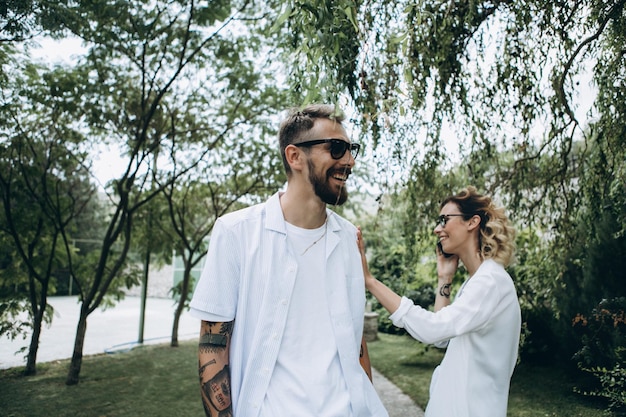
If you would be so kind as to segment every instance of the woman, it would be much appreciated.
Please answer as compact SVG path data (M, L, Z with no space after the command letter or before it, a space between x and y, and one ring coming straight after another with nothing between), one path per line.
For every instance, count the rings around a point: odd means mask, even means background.
M447 348L443 360L433 373L430 389L430 397L425 413L426 417L506 417L509 386L517 355L521 324L520 308L512 279L505 269L513 260L515 232L503 210L495 206L489 197L478 194L475 188L468 187L456 195L446 198L441 205L440 212L434 232L438 236L437 263L438 280L434 313L414 304L408 298L399 296L372 276L367 266L363 239L359 230L358 242L362 257L366 287L391 314L390 318L395 325L405 329L415 338L421 342ZM454 303L450 303L450 287L460 259L469 275L456 294Z

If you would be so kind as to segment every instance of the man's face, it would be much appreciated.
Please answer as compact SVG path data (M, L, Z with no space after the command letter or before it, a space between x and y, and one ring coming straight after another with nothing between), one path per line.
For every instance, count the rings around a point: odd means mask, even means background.
M343 205L347 200L348 194L345 183L351 171L348 167L340 168L330 168L323 172L316 171L313 160L308 160L309 170L309 179L314 189L315 194L326 204L335 205Z
M311 149L308 161L309 180L313 187L315 193L324 203L334 205L342 205L347 201L348 195L346 187L346 182L350 174L355 161L351 154L349 148L340 159L333 159L329 151L329 144L320 144ZM323 119L317 121L311 132L315 138L334 138L341 139L349 143L351 143L344 128L339 124L330 120Z

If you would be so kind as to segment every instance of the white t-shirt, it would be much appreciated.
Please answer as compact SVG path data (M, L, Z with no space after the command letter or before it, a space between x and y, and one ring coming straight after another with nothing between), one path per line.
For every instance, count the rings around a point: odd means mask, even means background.
M351 417L350 398L341 367L329 312L327 296L327 285L333 285L326 277L325 239L327 228L326 224L317 229L303 229L287 223L287 233L288 239L297 257L298 267L293 293L293 297L307 302L290 305L284 336L282 341L261 412L261 417L274 417L279 415L305 417Z

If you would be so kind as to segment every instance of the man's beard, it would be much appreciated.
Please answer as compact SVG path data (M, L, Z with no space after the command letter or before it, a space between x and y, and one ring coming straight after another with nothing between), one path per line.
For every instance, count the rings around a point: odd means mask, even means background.
M314 189L315 194L326 204L335 205L342 205L347 201L348 195L346 188L343 185L338 192L329 184L329 179L336 170L330 170L326 172L326 178L321 178L315 174L313 163L309 159L308 163L309 167L309 179ZM348 167L344 170L340 170L342 174L351 172Z

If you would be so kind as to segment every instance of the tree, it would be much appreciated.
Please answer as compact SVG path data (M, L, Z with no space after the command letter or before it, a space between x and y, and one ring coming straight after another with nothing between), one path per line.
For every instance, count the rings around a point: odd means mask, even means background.
M255 60L263 44L244 28L247 19L254 23L256 10L248 10L250 3L213 2L208 5L196 5L194 1L154 2L101 1L79 2L57 5L57 15L62 16L63 29L84 40L90 51L74 69L81 75L80 91L64 91L65 96L85 121L86 137L105 143L115 143L123 147L123 157L127 164L125 170L107 186L111 210L94 273L77 284L82 302L74 350L66 384L78 384L88 315L95 310L117 285L129 251L133 228L133 219L137 212L164 189L195 168L200 161L222 144L225 136L235 127L248 122L268 121L267 111L275 109L276 91L272 69ZM156 178L161 186L155 189L150 188L151 178ZM266 100L260 105L248 106L254 100ZM261 123L257 131L264 134L268 131ZM251 94L240 95L244 88ZM233 63L246 64L233 68ZM243 83L252 82L253 89Z
M224 146L212 153L201 170L186 181L166 188L162 191L169 207L169 214L174 233L171 238L175 243L175 253L183 259L183 278L175 289L178 299L172 331L171 346L178 346L178 325L180 316L187 305L189 293L193 288L192 270L205 256L207 248L207 239L217 218L226 213L264 200L267 196L277 191L285 178L276 144L271 146L260 141L241 142L238 134L230 134L228 146Z
M276 144L269 145L264 137L248 141L239 140L249 132L259 128L267 122L253 118L241 123L222 134L224 143L211 151L193 171L164 187L157 184L162 193L145 206L141 225L134 224L137 230L133 232L135 246L142 248L151 248L160 259L171 259L172 252L181 257L183 266L183 277L172 289L177 299L171 338L171 346L178 346L178 324L182 313L187 306L189 294L194 284L192 272L204 257L207 247L207 239L217 218L225 213L254 203L276 191L285 180ZM262 108L264 99L253 100L254 106ZM173 165L181 158L175 154L170 156ZM255 113L250 108L246 113ZM160 181L155 177L154 182Z
M63 6L67 4L68 0L5 0L0 6L0 45L5 44L27 42L32 40L42 33L59 30L62 25L64 18L62 11Z
M83 138L76 130L69 111L58 97L48 95L47 91L55 89L54 77L47 76L44 68L26 64L22 73L15 73L13 78L3 86L1 93L2 118L0 122L0 151L2 156L0 164L0 196L2 203L0 222L5 239L10 241L10 252L6 252L2 278L2 287L15 289L7 291L7 313L14 314L25 308L31 320L29 324L33 331L28 352L25 374L32 375L36 373L36 361L42 325L50 313L47 302L48 295L54 292L55 279L61 271L72 268L72 259L80 258L73 240L78 232L79 218L87 219L88 211L93 210L92 197L96 194L84 165L85 153L80 147ZM20 296L25 296L26 303L20 303ZM57 69L58 74L64 69Z
M37 19L37 2L30 0L9 0L0 5L0 43L7 42L13 42L23 40L30 37Z
M624 130L624 108L626 61L625 1L581 1L559 2L529 1L487 1L349 2L307 1L304 19L295 7L285 9L285 23L296 36L307 39L292 44L307 74L325 73L317 90L324 94L334 91L346 91L361 114L360 132L376 146L393 150L405 172L412 217L405 230L419 231L421 219L432 209L419 202L424 198L435 201L442 196L437 178L461 164L464 170L458 179L499 197L523 232L538 233L546 253L523 255L522 259L550 259L554 264L543 273L524 264L523 277L534 280L526 288L552 288L542 306L552 306L553 321L572 309L559 295L565 285L574 291L583 279L598 290L595 297L614 285L601 282L604 278L594 269L590 245L599 244L593 252L607 253L610 248L620 247L626 222L618 207L623 207ZM344 45L318 33L328 34L350 25L351 39ZM610 212L612 236L600 244L598 231L601 222L606 228L604 212ZM567 284L563 279L565 272L572 277ZM321 18L328 9L332 16ZM547 294L540 292L535 302Z
M518 2L512 1L478 2L452 1L355 3L347 1L330 3L321 0L301 6L306 10L298 13L297 7L287 7L284 14L287 26L292 29L294 49L310 74L325 73L317 90L324 92L341 90L350 92L356 106L362 113L362 134L405 149L417 145L425 150L420 154L399 154L400 159L408 159L408 166L425 167L415 171L424 176L425 169L446 162L444 135L461 136L461 156L468 159L470 172L469 182L475 182L490 168L489 190L510 193L511 201L527 215L535 215L536 201L545 200L559 204L573 197L559 185L570 176L574 140L582 137L586 139L584 122L575 107L583 76L589 71L594 78L598 93L596 104L604 96L612 97L608 105L624 87L611 81L624 72L623 31L625 2ZM339 30L353 35L347 44L318 34L331 34ZM501 167L497 156L509 150L515 165ZM530 178L528 170L546 158L545 171ZM530 189L535 193L534 198L522 193Z

